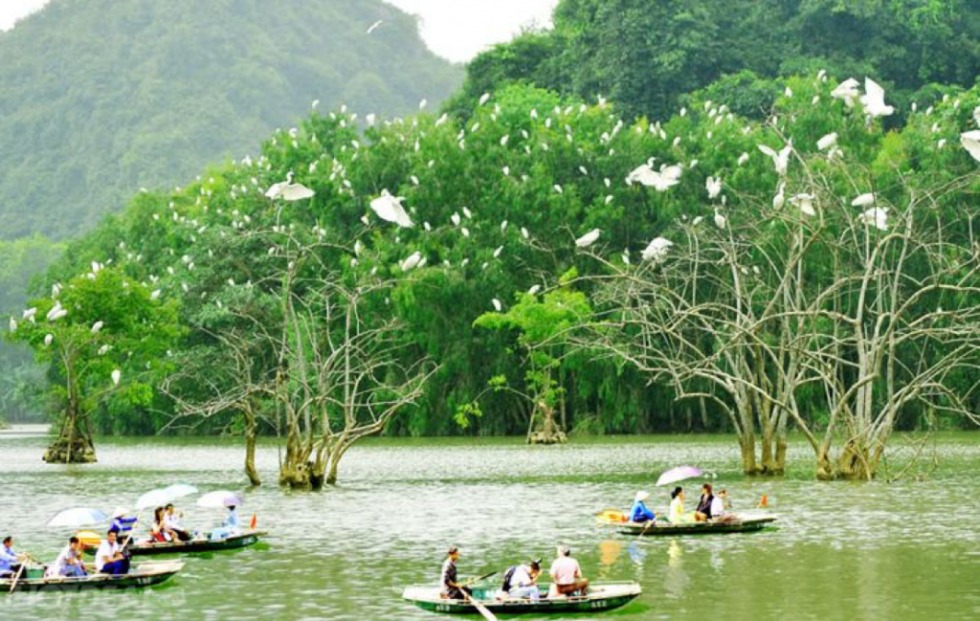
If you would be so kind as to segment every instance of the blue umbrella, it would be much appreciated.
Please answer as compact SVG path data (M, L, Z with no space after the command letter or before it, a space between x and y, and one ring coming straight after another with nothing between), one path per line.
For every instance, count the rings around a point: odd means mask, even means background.
M48 520L47 525L51 527L79 528L97 525L108 521L109 516L98 509L80 507L62 510Z

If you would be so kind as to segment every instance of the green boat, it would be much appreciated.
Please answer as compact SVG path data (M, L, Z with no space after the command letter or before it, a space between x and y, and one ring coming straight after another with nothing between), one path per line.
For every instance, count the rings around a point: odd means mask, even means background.
M236 549L250 546L258 542L268 532L256 530L249 530L234 535L213 539L204 536L184 542L177 541L169 542L134 541L128 544L126 549L132 556L170 554L197 553ZM97 546L85 546L85 552L92 554L97 550Z
M664 521L655 521L652 525L648 522L644 523L625 522L613 524L619 533L636 536L664 536L739 533L758 531L775 521L775 517L769 516L759 517L735 518L725 521L697 522L674 524Z
M584 596L571 596L543 597L538 600L511 597L501 598L495 596L496 588L473 588L473 596L491 613L506 615L563 613L582 612L599 612L618 608L630 602L641 593L641 586L633 581L620 583L599 583L589 586L588 594ZM427 585L414 585L406 588L403 593L403 598L423 609L433 612L456 614L478 614L477 608L467 600L454 600L441 597L439 586ZM542 588L542 595L547 594L546 590Z
M148 587L166 581L178 572L184 565L182 561L171 560L144 563L134 565L129 573L122 575L92 574L82 577L58 577L44 578L44 568L29 569L16 581L13 590L20 592L72 592L86 590L110 590ZM0 592L9 593L15 579L0 579Z

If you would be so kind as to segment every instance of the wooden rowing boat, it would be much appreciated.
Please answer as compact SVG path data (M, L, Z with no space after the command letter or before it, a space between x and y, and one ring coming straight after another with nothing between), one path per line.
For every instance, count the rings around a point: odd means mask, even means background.
M167 542L134 541L129 544L126 549L132 556L149 555L195 553L219 551L235 549L251 546L259 541L268 532L256 530L250 530L221 538L212 539L207 537L200 537L184 542L177 541ZM85 552L92 554L97 548L97 544L93 546L85 546Z
M110 590L147 587L164 582L177 573L184 565L183 561L170 560L143 563L133 566L130 572L122 575L92 574L82 577L61 577L43 578L43 569L29 569L16 583L14 590L22 592L71 592L85 590ZM13 579L0 579L0 592L10 592Z
M684 535L718 534L751 532L761 530L777 519L771 516L758 516L754 517L735 518L724 521L696 522L674 524L664 521L657 520L651 525L647 523L622 522L610 523L620 533L636 536L661 536Z
M641 594L641 586L633 581L620 583L599 583L589 586L588 594L584 596L567 596L547 597L537 600L510 597L500 598L496 596L496 588L473 588L473 597L492 613L505 615L562 613L579 612L597 612L615 609L628 603ZM414 585L406 588L403 593L403 598L428 611L455 614L474 614L477 607L465 600L444 599L440 595L440 587L429 585ZM548 591L542 587L542 595Z

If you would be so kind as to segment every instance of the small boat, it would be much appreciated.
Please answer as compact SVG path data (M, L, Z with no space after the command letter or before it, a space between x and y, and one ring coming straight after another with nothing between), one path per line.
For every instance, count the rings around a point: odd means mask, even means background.
M175 541L168 542L140 541L134 541L128 544L126 549L132 556L147 555L194 553L218 551L236 549L250 546L258 542L268 532L256 530L250 530L225 537L212 539L203 535L185 542ZM88 542L84 547L85 552L93 554L99 545Z
M628 603L641 594L641 586L634 582L598 583L589 586L587 596L568 596L544 597L548 590L542 589L542 599L534 600L522 598L496 598L497 588L473 588L473 597L492 613L505 615L583 612L596 612L615 609ZM477 608L468 600L444 599L440 594L440 587L431 585L414 585L406 588L403 593L403 599L410 601L422 609L434 612L458 614L477 614Z
M692 522L675 524L665 521L657 520L652 523L648 522L641 523L608 521L602 523L614 526L619 533L636 536L662 536L737 533L759 531L776 520L774 516L747 516L741 517L736 515L728 519L719 521L699 522Z
M129 573L121 575L92 574L82 577L56 577L44 578L43 568L29 569L17 580L13 590L21 592L70 592L94 589L94 590L140 588L162 583L175 575L184 565L183 561L171 560L141 563L133 566ZM0 579L0 592L10 592L14 578Z

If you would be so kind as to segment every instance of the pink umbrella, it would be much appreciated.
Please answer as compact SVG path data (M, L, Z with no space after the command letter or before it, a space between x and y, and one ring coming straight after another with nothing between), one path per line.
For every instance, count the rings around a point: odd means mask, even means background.
M688 466L680 466L667 470L661 474L656 483L657 486L666 485L683 480L699 476L703 473L699 468Z

